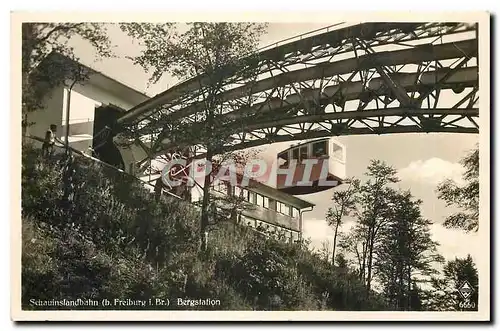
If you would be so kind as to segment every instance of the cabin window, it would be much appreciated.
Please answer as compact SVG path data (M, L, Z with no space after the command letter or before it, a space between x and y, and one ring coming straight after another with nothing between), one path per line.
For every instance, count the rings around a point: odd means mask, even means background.
M282 164L280 161L280 165L287 165L289 161L288 152L289 151L281 153L278 156L278 157L281 162L282 159Z
M299 216L299 212L297 208L293 207L292 208L292 215L290 216L294 217L298 217Z
M292 153L292 159L297 160L299 159L299 149L297 148L293 150Z
M312 149L313 147L313 155L314 157L318 157L327 156L328 154L327 149L327 145L328 141L321 141L313 144Z
M307 144L306 146L300 147L300 156L299 158L300 162L303 160L308 158L308 151Z
M334 143L332 145L332 156L336 159L342 161L344 161L343 149L342 146L338 145Z
M240 187L236 186L234 188L234 194L236 197L240 197L242 192L242 189Z

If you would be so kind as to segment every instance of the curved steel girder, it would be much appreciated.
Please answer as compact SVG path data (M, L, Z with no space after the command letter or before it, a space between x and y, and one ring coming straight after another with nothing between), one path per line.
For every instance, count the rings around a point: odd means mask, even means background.
M406 125L402 126L396 125L379 128L340 127L339 129L309 130L293 134L288 134L268 136L262 138L250 140L224 146L224 151L228 152L261 146L276 143L312 139L338 136L357 135L372 135L410 133L454 133L475 134L479 133L478 127L450 127L442 126L445 122L446 115L458 115L462 116L463 111L456 109L413 110L401 109L387 109L382 112L387 116L399 116L399 120L394 122L407 118L412 118L419 125ZM310 116L303 116L299 118L287 120L294 123L310 122L327 119L336 119L367 120L371 117L376 118L380 117L377 111L366 112L366 117L361 117L362 114L352 118L346 117L356 112L350 112L324 115ZM276 123L260 123L248 128L257 130L269 127L274 127ZM477 117L478 111L477 107L470 109L466 109L467 115L463 118ZM436 118L422 117L425 115L430 116L437 115L441 115L441 118ZM176 147L176 144L170 145L164 144L165 149ZM431 119L431 125L423 124L425 119ZM156 152L153 157L163 154L163 152ZM437 120L439 124L433 125L432 120ZM202 142L190 142L194 146ZM139 163L145 162L150 158L146 158ZM197 158L202 158L204 154L202 153ZM282 124L286 124L286 120L283 120Z
M241 108L228 113L224 117L231 120L236 120L243 116L247 116L275 111L281 114L285 110L301 105L305 101L309 100L325 106L327 102L332 102L331 98L337 94L341 94L344 101L348 101L360 99L362 94L367 90L362 82L350 82L325 87L323 91L315 90L310 90L309 97L300 97L296 95L289 95L283 100L275 100L262 102L251 107ZM459 83L462 88L478 86L478 67L469 67L455 70L450 76L445 77L450 71L447 67L439 70L426 72L421 75L414 73L397 73L390 75L392 80L396 82L408 92L422 91L425 88L432 87L444 78L448 78L441 84L441 90L452 89ZM390 95L390 91L386 90L376 93L385 87L382 78L373 78L368 85L368 90L374 93L373 97ZM357 110L346 110L342 112L353 112Z
M278 99L268 101L249 107L244 107L221 116L219 120L226 123L225 130L230 134L242 129L242 125L248 131L259 129L276 127L280 125L296 124L326 120L357 119L364 119L372 117L391 116L403 116L407 114L432 115L462 115L478 117L478 110L473 108L466 109L457 107L453 109L406 108L401 106L386 108L388 107L372 110L345 110L333 113L326 113L325 109L328 103L332 103L332 97L338 94L342 95L344 101L359 100L366 91L364 84L360 82L353 82L328 86L321 92L312 90L310 94L310 100L320 105L312 110L313 116L300 116L289 111L295 109L304 109L309 99L290 94L285 100ZM391 79L408 92L419 91L434 87L440 82L440 90L453 89L459 84L461 88L478 87L478 67L469 67L452 70L445 68L420 74L416 73L395 73L391 75ZM389 95L390 91L384 90L379 93L380 89L384 87L382 78L374 78L369 82L368 87L373 94L372 98ZM196 133L204 128L204 122L190 124L186 129ZM162 135L158 139L160 150L164 148L161 144ZM306 109L305 113L311 113Z
M298 82L315 79L324 79L331 76L369 69L382 65L387 66L408 63L419 63L432 60L437 61L464 57L463 64L471 56L477 56L477 45L476 40L467 40L461 42L436 45L423 45L413 50L403 50L370 54L363 57L318 65L314 67L289 72L259 81L252 85L234 89L222 93L221 98L225 100L233 99L241 95L256 93ZM440 83L439 89L451 89L459 85L463 88L477 85L478 67L450 68L445 67L434 71L428 71L420 73L403 73L397 72L386 75L389 79L403 89L402 93L419 92L423 89L430 91ZM309 96L315 96L312 101L320 104L340 92L344 101L360 99L363 92L376 91L377 96L388 96L395 94L388 87L383 77L372 78L368 84L362 81L350 82L345 82L335 85L328 85L319 89L312 89L308 91ZM305 101L308 97L304 95L297 96L294 102L292 94L282 100L270 100L227 112L228 119L234 120L241 116L248 116L252 114L261 113L279 108L285 110ZM161 118L172 123L182 117L182 121L193 121L188 118L204 108L197 103ZM167 133L166 126L159 137L160 141ZM385 88L384 92L379 92Z
M250 132L256 130L283 126L304 123L318 123L330 120L362 120L390 116L409 117L431 115L442 115L446 116L451 115L458 115L463 116L478 117L479 113L478 108L456 109L419 109L397 108L388 108L390 109L385 109L362 111L356 111L310 115L297 116L289 118L279 119L268 122L261 122L245 126L245 132ZM228 132L232 129L228 126ZM383 126L381 130L386 129Z
M286 66L300 64L296 54L289 55L301 46L301 54L318 52L307 46L307 42L299 41L280 46L285 52L274 49L266 51L269 56L262 72L270 73L271 77L249 82L244 85L221 92L218 96L226 102L222 120L227 123L227 141L224 150L237 150L277 142L343 135L351 135L429 132L478 133L478 127L474 119L478 117L476 92L478 88L478 68L469 59L477 56L477 39L470 39L447 43L434 44L442 34L473 30L460 23L444 24L431 24L445 30L427 31L425 35L414 31L407 24L408 32L385 30L385 36L375 33L376 37L362 37L351 30L350 41L338 33L336 43L343 44L332 53L354 52L354 56L340 60L332 60L329 52L330 60L308 65L303 69L288 70ZM160 113L162 122L203 127L196 114L203 111L203 107L197 107L197 98L178 100L186 93L200 89L203 80L199 78L183 83L136 107L119 120L125 124L139 122L155 111L155 107L167 104L169 114ZM458 90L473 87L472 91L452 108L438 106L440 91L448 89ZM385 44L400 45L399 41L416 39L433 36L431 43L418 45L404 45L407 49L376 52L372 47ZM169 135L165 125L151 151L151 156L161 155L166 148L176 146L161 144L163 134ZM435 103L422 108L420 104L407 104L398 97L402 95ZM338 113L325 113L327 104L335 104L340 95L344 103ZM240 100L247 97L265 101L241 108ZM323 35L313 36L317 45L330 46ZM345 101L359 100L359 107L344 107ZM377 99L376 110L365 100L368 92L368 99ZM413 64L419 68L398 72L408 64ZM374 69L380 76L361 77ZM147 131L154 128L154 122L145 122ZM472 127L461 124L461 119L468 119ZM236 123L244 116L250 124ZM356 47L363 51L365 55L356 54ZM187 141L192 146L203 141ZM415 124L405 126L404 119ZM342 83L330 84L334 78ZM341 75L351 75L346 81ZM360 80L351 79L360 74ZM317 79L321 82L318 89ZM378 28L389 25L381 24Z
M292 83L321 79L337 75L347 74L353 72L375 68L379 66L392 66L410 63L421 63L427 61L436 61L459 58L466 56L471 57L477 55L477 40L473 39L437 45L421 45L411 49L382 52L364 55L357 58L348 59L334 62L320 63L313 67L287 72L233 89L223 92L219 96L221 102L244 97L278 87L282 87ZM197 102L175 112L164 116L162 120L169 121L174 121L180 118L192 115L203 110L204 106L203 102ZM434 83L428 80L428 84ZM447 70L443 68L443 73Z
M229 146L224 150L227 151L240 150L253 147L257 147L263 145L281 142L312 139L336 136L353 135L362 135L408 133L461 133L474 134L479 132L477 128L467 128L463 127L457 128L448 127L432 128L423 128L417 125L413 125L411 126L397 126L385 128L379 132L375 132L368 128L351 128L334 134L330 131L326 130L314 131L309 131L297 134L278 136L272 138L267 138L257 139Z
M475 27L460 23L364 23L357 25L338 29L287 43L261 52L257 54L258 62L283 60L286 54L298 51L303 54L311 52L313 48L323 45L335 47L352 38L360 38L371 43L371 46L394 44L426 38L469 31L473 31ZM134 123L145 118L155 112L155 109L200 89L209 81L208 77L195 77L173 87L143 103L133 108L118 120L119 124ZM236 69L226 68L225 73L226 77L236 74ZM337 51L338 55L343 51Z
M251 135L256 132L253 136L262 135L265 129L275 129L273 134L266 134L265 138L227 145L223 148L228 151L243 148L250 142L252 147L273 142L281 142L284 136L291 138L282 141L307 139L307 131L311 133L311 138L318 138L326 136L346 135L399 133L408 132L445 132L468 133L479 133L477 126L471 127L448 127L447 116L459 116L459 118L476 118L480 115L478 108L440 109L420 109L398 108L358 111L348 111L344 112L296 116L249 124L243 127L236 125L224 126L228 137L236 135ZM281 137L278 133L283 126L301 124L312 126L330 127L328 130L319 130L304 128L300 131L306 132L290 133L285 132ZM177 141L170 144L163 144L161 150L173 147L180 143L201 144L202 140L189 139L188 141ZM357 121L365 121L378 122L378 126L362 128L353 127L352 124ZM419 125L403 125L397 124L406 118ZM387 123L384 117L398 117L391 123ZM254 141L258 141L257 145L253 145ZM332 122L342 120L343 122ZM471 124L475 125L472 120Z

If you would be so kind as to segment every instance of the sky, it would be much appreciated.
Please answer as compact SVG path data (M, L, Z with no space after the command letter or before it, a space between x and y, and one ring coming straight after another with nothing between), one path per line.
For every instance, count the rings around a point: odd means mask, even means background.
M458 161L478 143L478 135L470 134L433 133L431 134L399 134L352 136L339 137L338 140L346 146L346 162L347 176L362 178L371 160L377 159L382 160L397 169L401 181L398 185L404 189L409 189L416 198L423 200L422 208L423 216L433 221L432 231L433 239L440 243L439 251L447 260L471 254L474 259L484 247L480 246L478 234L467 234L462 231L446 229L442 225L446 216L456 211L456 207L448 207L437 198L436 189L437 185L446 178L452 178L458 181L463 170ZM75 46L75 50L82 62L127 85L151 96L155 95L174 85L177 81L167 76L151 87L148 83L148 74L125 57L139 54L139 45L133 41L116 27L111 27L109 31L117 57L95 62L91 48L77 40L71 41ZM331 244L333 240L333 229L329 228L325 220L325 215L331 203L331 197L335 188L327 191L300 197L316 204L313 211L304 214L304 236L311 239L313 247L320 249L324 242ZM325 24L305 23L270 23L267 32L261 39L260 48L291 37L325 27ZM262 146L263 152L267 157L274 157L277 152L288 147L291 142ZM352 224L347 223L344 228L349 228Z

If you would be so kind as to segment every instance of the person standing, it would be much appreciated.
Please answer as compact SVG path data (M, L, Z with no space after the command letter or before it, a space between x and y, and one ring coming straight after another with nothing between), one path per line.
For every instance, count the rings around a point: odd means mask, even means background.
M52 156L54 151L54 146L56 141L57 127L55 124L51 124L49 130L46 131L44 141L42 147L42 155L48 157Z

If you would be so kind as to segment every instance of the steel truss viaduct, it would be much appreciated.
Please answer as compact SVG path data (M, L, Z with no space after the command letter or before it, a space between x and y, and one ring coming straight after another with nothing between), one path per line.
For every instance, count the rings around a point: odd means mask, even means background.
M221 108L219 120L223 122L227 135L222 143L224 150L236 150L278 142L333 136L402 133L478 133L479 102L477 25L462 23L360 23L326 29L315 35L298 37L288 42L274 45L248 57L244 68L229 68L224 71L226 83L220 92ZM132 132L137 137L133 143L142 148L147 156L136 161L140 170L150 159L163 155L168 149L181 144L188 144L200 152L204 151L203 141L194 137L173 136L181 127L194 131L204 128L203 95L208 85L208 77L198 76L183 82L137 106L118 119L118 123L124 132Z

